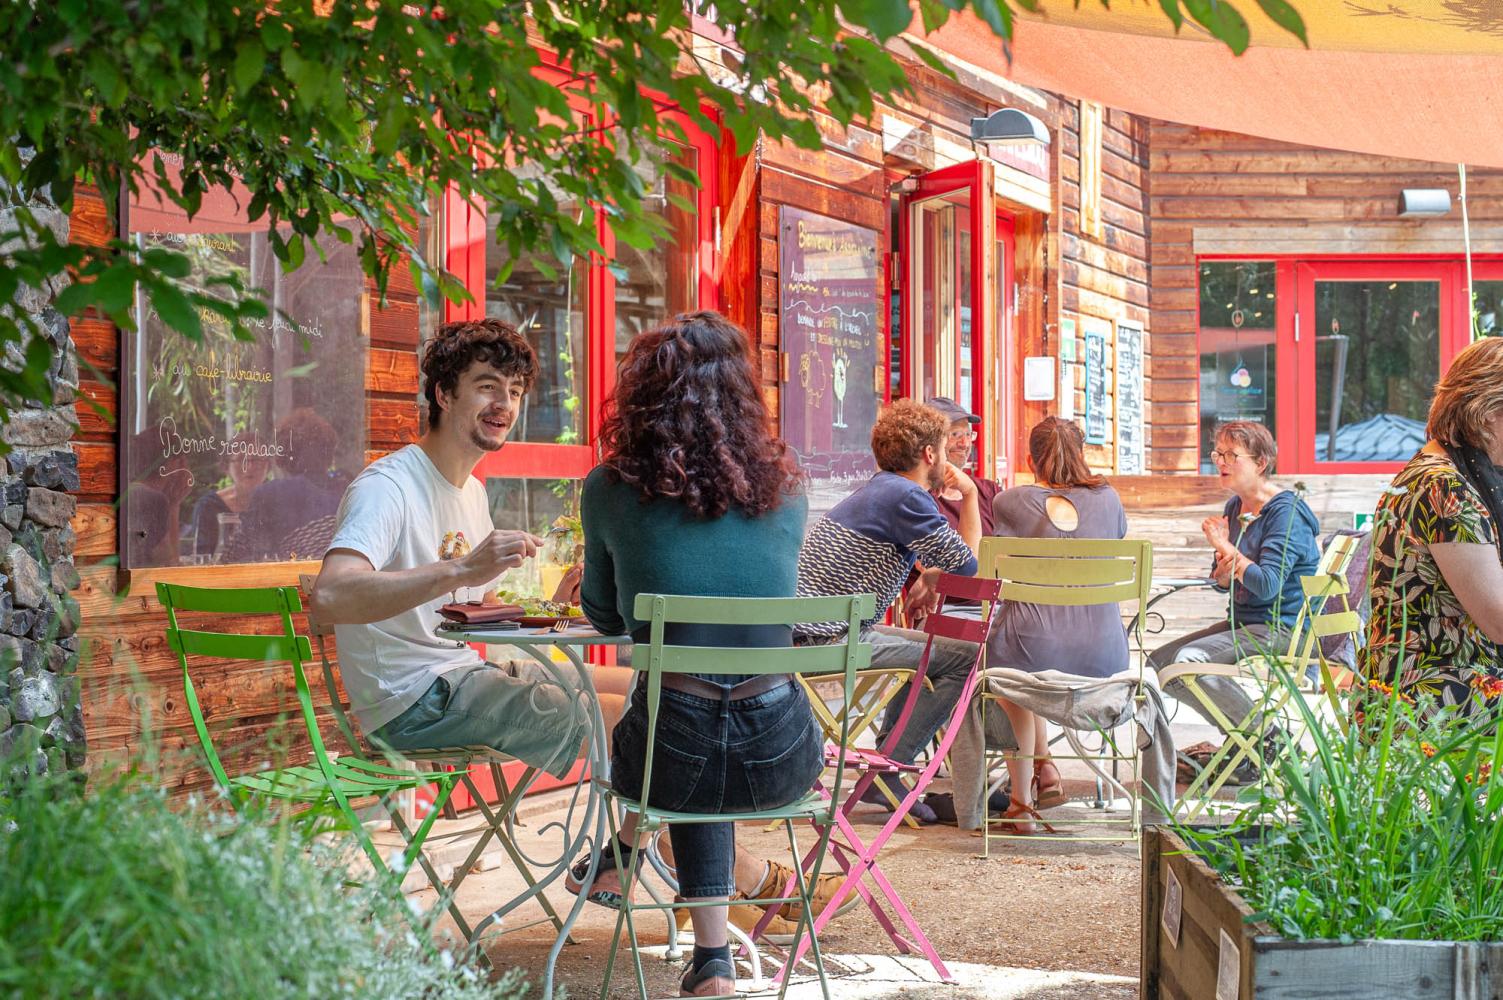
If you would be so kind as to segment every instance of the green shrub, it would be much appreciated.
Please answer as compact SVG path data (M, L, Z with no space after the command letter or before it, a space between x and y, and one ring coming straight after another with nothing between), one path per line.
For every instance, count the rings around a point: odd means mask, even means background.
M439 997L473 1000L519 997L526 989L514 973L494 983L467 961L437 949L414 931L402 897L389 888L347 887L341 859L326 849L308 848L299 829L288 821L261 822L190 802L186 808L171 806L160 791L133 777L93 779L84 793L74 778L48 778L19 781L10 797L0 796L0 995L130 998Z

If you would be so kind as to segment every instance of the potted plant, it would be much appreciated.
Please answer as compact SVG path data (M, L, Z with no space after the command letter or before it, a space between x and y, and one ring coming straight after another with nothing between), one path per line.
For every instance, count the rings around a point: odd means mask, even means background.
M1307 750L1288 749L1269 767L1268 782L1244 793L1244 809L1226 826L1172 825L1148 830L1143 841L1142 997L1187 1000L1318 997L1324 1000L1446 1000L1503 996L1503 781L1491 765L1503 751L1503 734L1492 711L1437 712L1375 682L1331 702L1334 718L1323 717L1294 690L1291 701L1308 732ZM1497 695L1503 682L1480 681L1478 707Z

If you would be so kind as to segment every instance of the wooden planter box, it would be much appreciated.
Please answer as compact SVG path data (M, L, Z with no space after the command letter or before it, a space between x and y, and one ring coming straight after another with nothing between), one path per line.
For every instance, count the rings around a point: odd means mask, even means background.
M1372 940L1344 944L1330 940L1292 941L1279 937L1267 923L1246 921L1252 912L1238 895L1170 830L1159 827L1144 829L1140 1000L1417 1000L1503 1000L1503 943L1478 943ZM1178 910L1177 939L1170 933Z

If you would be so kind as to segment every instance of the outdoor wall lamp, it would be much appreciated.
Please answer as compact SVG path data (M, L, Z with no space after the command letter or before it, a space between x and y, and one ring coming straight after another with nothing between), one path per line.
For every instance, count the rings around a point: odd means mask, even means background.
M1440 217L1448 214L1451 209L1451 199L1448 189L1402 189L1399 201L1399 217Z
M971 137L974 142L991 143L1002 145L1017 145L1035 143L1048 146L1050 139L1048 130L1039 118L1018 109L1003 108L985 117L971 118Z

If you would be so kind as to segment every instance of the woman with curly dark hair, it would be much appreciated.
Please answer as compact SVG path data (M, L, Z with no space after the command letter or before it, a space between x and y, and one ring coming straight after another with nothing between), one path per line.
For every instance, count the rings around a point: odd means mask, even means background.
M586 550L580 602L591 623L604 634L631 633L638 642L647 642L647 624L632 617L638 593L747 597L793 597L807 508L796 467L783 442L773 437L744 332L716 312L687 313L635 339L623 361L602 434L603 462L586 479L581 500ZM791 678L707 674L664 676L650 804L666 809L731 814L775 807L807 793L822 767L822 746L807 697ZM723 901L780 880L778 871L735 856L733 823L671 825L669 836L682 896L687 900ZM732 993L736 979L727 942L727 908L692 908L695 957L681 984L682 996ZM612 781L625 796L640 795L646 751L646 691L639 683L613 736ZM765 626L727 627L670 625L669 641L687 645L775 647L792 645L790 628ZM610 906L619 882L608 854L589 897ZM622 839L608 848L627 858L635 832L623 828Z

